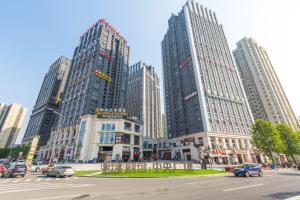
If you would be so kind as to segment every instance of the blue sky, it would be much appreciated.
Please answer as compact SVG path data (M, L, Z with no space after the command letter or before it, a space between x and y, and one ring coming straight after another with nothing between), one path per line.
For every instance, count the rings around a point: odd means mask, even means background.
M0 6L0 102L10 103L17 102L25 106L29 109L21 134L25 131L32 108L34 104L44 76L50 66L61 54L71 58L75 47L78 43L80 35L99 18L104 18L111 22L128 41L130 46L130 63L132 64L140 60L153 65L160 77L162 76L160 43L167 28L168 19L172 13L177 13L186 1L182 0L52 0L45 1L33 0L22 1L11 0L1 0ZM237 41L245 36L254 38L267 49L276 71L277 71L282 84L296 114L300 116L300 97L298 88L300 84L299 77L299 52L300 40L299 19L300 1L294 0L206 0L195 0L216 12L219 22L223 24L230 48L234 48Z

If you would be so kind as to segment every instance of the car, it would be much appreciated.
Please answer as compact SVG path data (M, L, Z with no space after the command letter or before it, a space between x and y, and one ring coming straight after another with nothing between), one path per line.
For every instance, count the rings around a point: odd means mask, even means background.
M4 166L6 165L0 164L0 177L3 177L7 172L7 168Z
M74 175L75 171L72 167L68 166L55 166L47 172L47 176L55 176L56 178L65 177L69 176L69 177Z
M7 174L4 174L8 177L14 177L19 176L24 177L26 175L27 171L27 167L23 162L19 163L20 162L14 162L16 163L11 163L7 170Z
M257 175L261 177L263 176L263 173L261 168L258 164L254 163L247 163L240 165L234 168L232 172L234 175L238 177L239 176L247 177L255 175Z
M300 162L297 167L298 170L300 170Z

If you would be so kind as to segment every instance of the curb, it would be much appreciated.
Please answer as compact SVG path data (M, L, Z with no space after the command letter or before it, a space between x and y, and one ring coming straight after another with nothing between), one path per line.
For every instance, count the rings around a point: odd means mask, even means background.
M90 175L78 176L76 177L81 177L98 178L179 178L186 177L184 178L193 177L204 177L217 176L221 176L228 175L228 173L225 173L221 174L214 174L198 175L182 176L133 176L135 177L131 176L96 176Z

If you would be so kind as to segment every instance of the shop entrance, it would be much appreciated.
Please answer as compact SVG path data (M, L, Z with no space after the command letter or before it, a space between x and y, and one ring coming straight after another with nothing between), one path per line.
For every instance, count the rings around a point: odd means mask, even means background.
M98 157L97 161L100 162L111 162L112 158L113 147L111 146L105 147L107 146L103 146L101 147L100 145L98 153Z
M239 164L240 163L243 163L243 159L241 154L236 154L238 159Z

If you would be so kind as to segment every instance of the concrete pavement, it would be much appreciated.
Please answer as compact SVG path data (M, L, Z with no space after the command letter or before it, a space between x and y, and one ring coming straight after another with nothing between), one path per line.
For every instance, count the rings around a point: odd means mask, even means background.
M265 172L264 177L252 177L248 178L240 177L235 177L229 174L224 175L199 177L183 177L161 178L105 178L83 177L59 178L48 178L38 174L30 173L24 178L12 178L8 179L0 178L0 200L53 200L57 199L62 200L78 199L87 200L120 200L130 200L134 199L141 200L170 200L168 199L177 200L222 199L241 199L245 200L262 199L285 199L294 196L300 195L300 172L294 171L278 171L276 172Z

